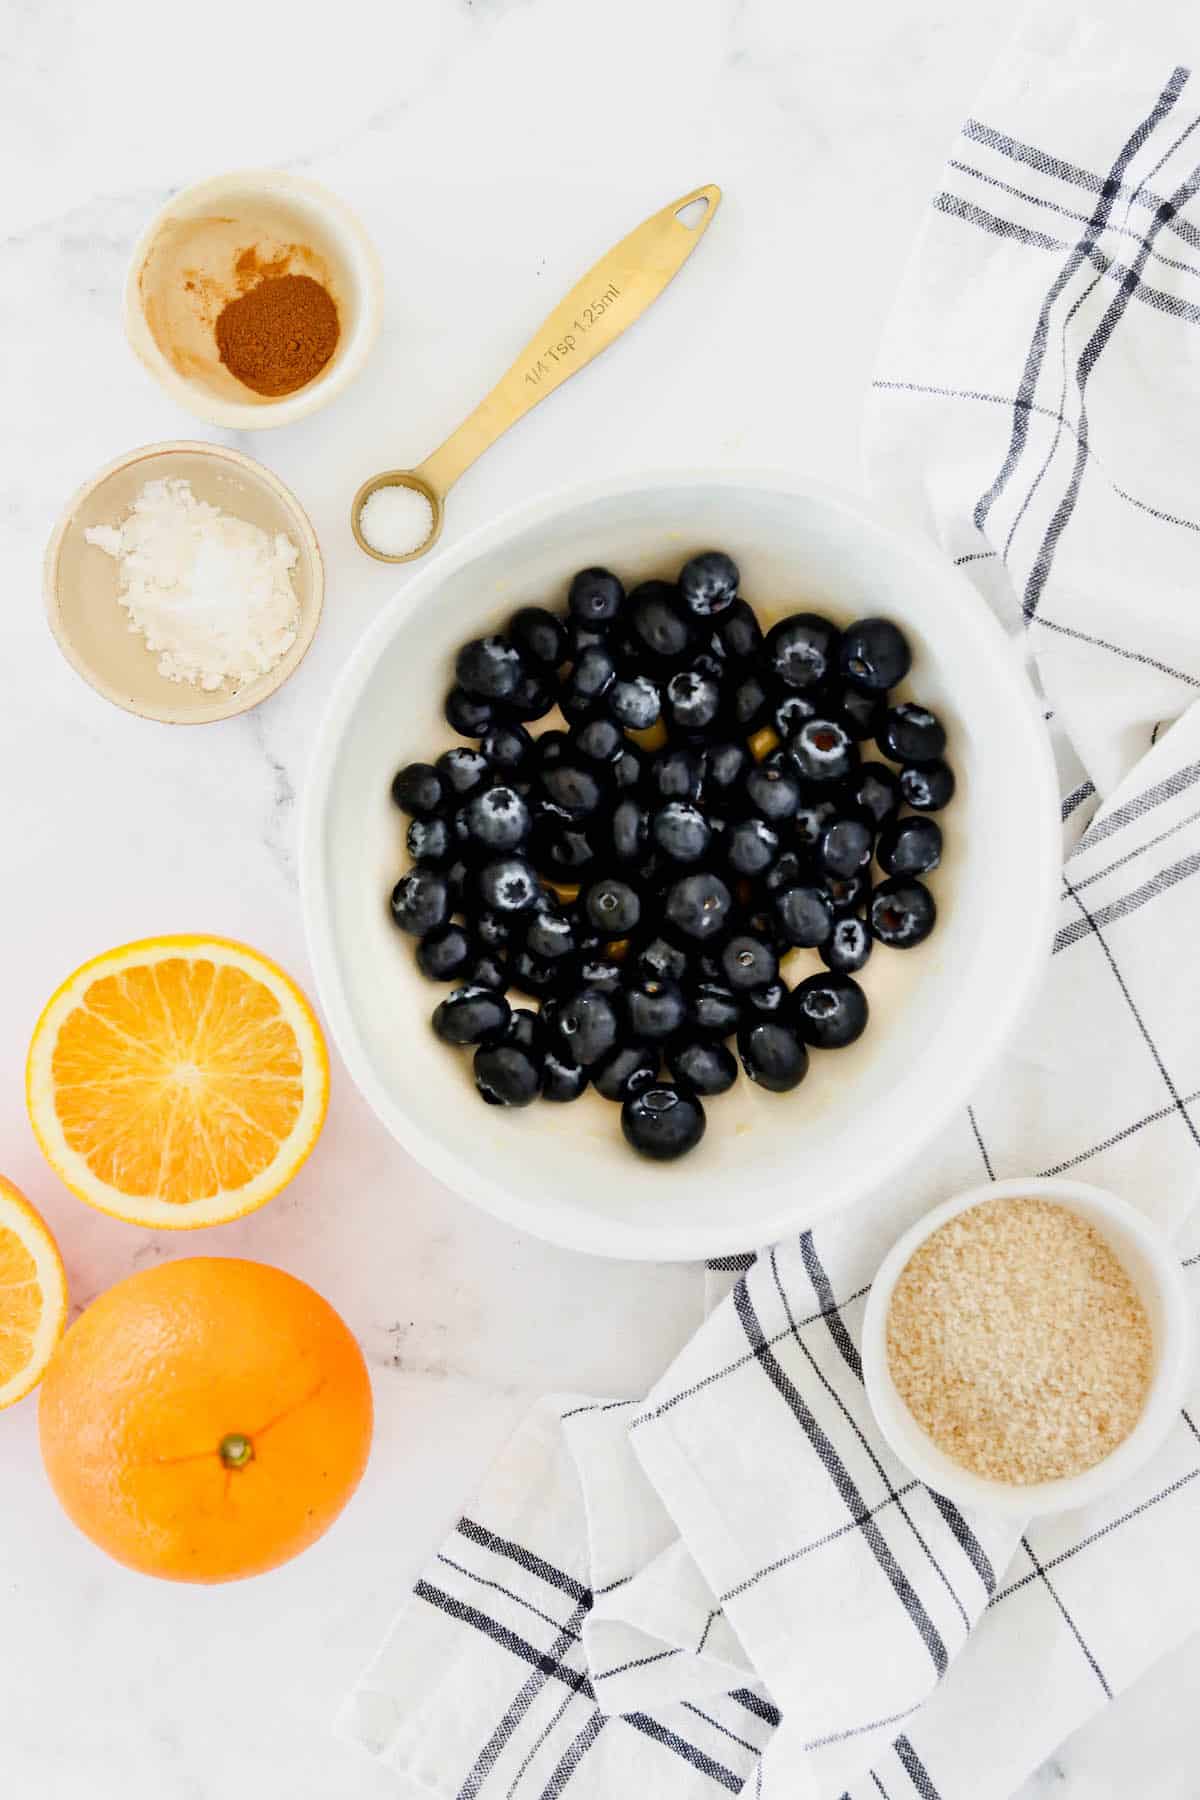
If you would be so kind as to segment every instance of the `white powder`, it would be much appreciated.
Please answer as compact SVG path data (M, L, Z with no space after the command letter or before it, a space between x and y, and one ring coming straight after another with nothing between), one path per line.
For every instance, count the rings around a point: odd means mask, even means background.
M296 642L300 607L289 575L298 560L298 549L283 532L275 535L196 498L187 480L161 479L145 483L122 524L87 529L86 540L120 562L119 602L129 614L129 630L144 634L148 649L158 654L158 672L168 679L215 691L228 681L234 691L272 669Z
M418 490L398 483L392 483L375 490L364 503L359 516L360 530L372 548L383 555L398 556L410 554L426 542L434 526L434 513L427 496Z

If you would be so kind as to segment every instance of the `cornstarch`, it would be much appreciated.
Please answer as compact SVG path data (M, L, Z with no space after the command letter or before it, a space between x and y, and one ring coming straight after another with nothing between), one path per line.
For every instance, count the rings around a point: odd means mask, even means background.
M129 616L129 629L143 635L163 677L213 691L228 683L233 692L270 671L296 643L300 608L291 577L299 552L286 533L272 534L196 497L186 479L156 479L144 484L122 524L87 528L85 538L120 564L118 600Z

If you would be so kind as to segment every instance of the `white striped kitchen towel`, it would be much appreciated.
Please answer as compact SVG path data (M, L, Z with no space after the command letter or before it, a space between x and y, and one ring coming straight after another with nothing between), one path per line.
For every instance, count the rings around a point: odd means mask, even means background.
M953 151L889 328L867 422L871 484L938 540L1026 646L1061 757L1066 864L1049 974L1037 1009L1013 1050L917 1169L845 1218L713 1273L725 1296L649 1397L635 1401L552 1396L534 1410L418 1584L342 1716L342 1727L422 1793L458 1800L699 1800L719 1790L793 1800L1002 1800L1064 1736L1196 1627L1200 1597L1200 1390L1151 1466L1103 1505L1026 1528L958 1509L914 1480L882 1443L865 1402L858 1348L865 1294L884 1249L934 1200L986 1178L1070 1171L1126 1194L1170 1228L1200 1283L1200 905L1200 479L1200 72L1199 24L1154 0L1125 16L1112 4L1039 13L990 83Z

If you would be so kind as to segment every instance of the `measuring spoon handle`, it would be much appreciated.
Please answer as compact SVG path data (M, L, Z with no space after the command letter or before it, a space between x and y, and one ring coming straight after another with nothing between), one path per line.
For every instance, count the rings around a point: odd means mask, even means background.
M642 315L682 267L710 225L722 197L719 187L709 184L682 196L643 222L595 264L537 330L524 350L475 411L414 472L442 496L495 440L572 375L589 363ZM704 213L693 226L682 223L678 215L695 202L707 202Z

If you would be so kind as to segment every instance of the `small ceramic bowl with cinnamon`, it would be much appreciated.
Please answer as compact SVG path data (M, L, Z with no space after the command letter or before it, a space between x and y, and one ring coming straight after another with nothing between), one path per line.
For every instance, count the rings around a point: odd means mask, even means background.
M132 256L124 294L125 331L136 354L167 392L192 414L215 425L237 430L262 430L293 422L325 405L343 391L362 369L378 336L382 315L382 278L378 257L360 221L338 197L316 183L277 171L241 171L211 179L176 194L147 227Z

